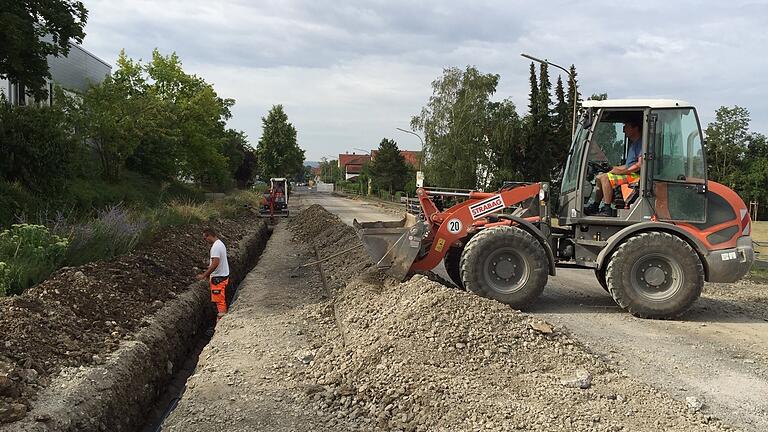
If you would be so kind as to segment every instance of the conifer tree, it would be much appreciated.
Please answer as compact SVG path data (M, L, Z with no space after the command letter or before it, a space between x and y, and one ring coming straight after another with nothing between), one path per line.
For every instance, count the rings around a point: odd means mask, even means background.
M408 177L408 167L395 141L391 139L383 138L379 146L375 159L370 163L369 168L370 176L374 184L379 188L384 190L388 190L390 194L394 191L403 190Z
M565 156L568 150L571 139L572 117L572 111L569 111L564 88L561 76L558 76L555 92L555 116L554 120L555 130L555 139L554 158L556 163L555 170L557 171L560 169Z
M537 115L539 111L539 96L538 94L539 90L535 67L534 63L532 61L530 64L530 77L529 110L529 114L533 117Z
M576 71L575 65L572 64L570 68L570 74L572 79L569 78L568 91L567 96L566 94L568 105L568 112L572 115L575 105L577 109L580 98L580 94L578 91L578 82L577 77L578 75ZM574 101L574 91L576 92L576 97Z

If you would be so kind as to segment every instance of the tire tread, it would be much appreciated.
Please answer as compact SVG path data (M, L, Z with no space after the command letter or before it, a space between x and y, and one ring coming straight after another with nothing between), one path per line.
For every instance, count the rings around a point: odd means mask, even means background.
M613 253L605 271L608 291L618 305L635 316L642 318L652 318L671 319L681 315L700 297L703 286L704 269L701 260L696 252L686 241L675 235L660 231L640 233L624 241ZM695 264L692 266L688 266L681 262L685 278L693 277L694 279L685 282L685 286L689 283L693 284L687 289L684 285L683 291L685 291L680 299L673 299L677 305L669 311L663 311L653 310L628 298L621 281L623 275L628 274L630 270L624 261L631 261L631 253L643 247L654 246L665 243L672 248L680 248L682 253L683 261L688 259Z

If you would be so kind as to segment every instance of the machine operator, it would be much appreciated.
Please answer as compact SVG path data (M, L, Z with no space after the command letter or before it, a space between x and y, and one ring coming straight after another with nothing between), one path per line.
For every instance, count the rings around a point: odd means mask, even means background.
M596 175L596 189L594 201L585 207L585 214L589 215L610 217L612 214L610 206L613 200L613 189L621 185L638 182L640 177L640 169L642 161L642 123L638 120L629 120L624 123L623 130L630 143L627 151L626 162L624 165L614 166L609 172Z

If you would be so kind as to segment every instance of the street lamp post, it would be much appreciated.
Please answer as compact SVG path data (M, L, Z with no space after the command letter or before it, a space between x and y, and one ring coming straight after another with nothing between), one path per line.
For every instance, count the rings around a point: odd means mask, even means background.
M396 129L402 132L410 134L416 136L420 140L421 146L421 150L418 165L418 169L416 175L416 181L417 187L423 187L423 173L421 170L422 159L424 158L424 141L420 135L412 131L407 130L402 128L396 127Z
M569 78L573 89L573 94L574 104L572 116L572 140L575 133L576 118L577 104L577 93L578 95L575 78L570 72L563 67L559 65L552 63L545 59L540 59L532 56L525 53L521 53L521 56L536 62L549 65L557 68L565 72Z
M397 127L396 129L402 132L410 134L415 136L420 140L421 146L421 155L419 158L419 165L418 169L421 170L421 161L424 155L424 144L423 140L420 135L412 131L411 131Z

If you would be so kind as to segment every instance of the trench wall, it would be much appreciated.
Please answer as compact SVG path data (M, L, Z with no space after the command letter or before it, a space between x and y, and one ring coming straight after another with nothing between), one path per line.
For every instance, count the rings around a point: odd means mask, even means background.
M208 287L205 282L198 282L190 285L186 291L173 301L169 302L149 320L149 325L133 335L132 340L126 341L101 366L64 370L39 395L35 407L23 420L0 427L0 431L135 431L147 422L147 413L151 412L156 400L182 365L204 330L209 326L213 318ZM268 240L269 231L265 223L260 221L258 231L242 240L228 251L231 279L235 284L239 283L256 263Z

